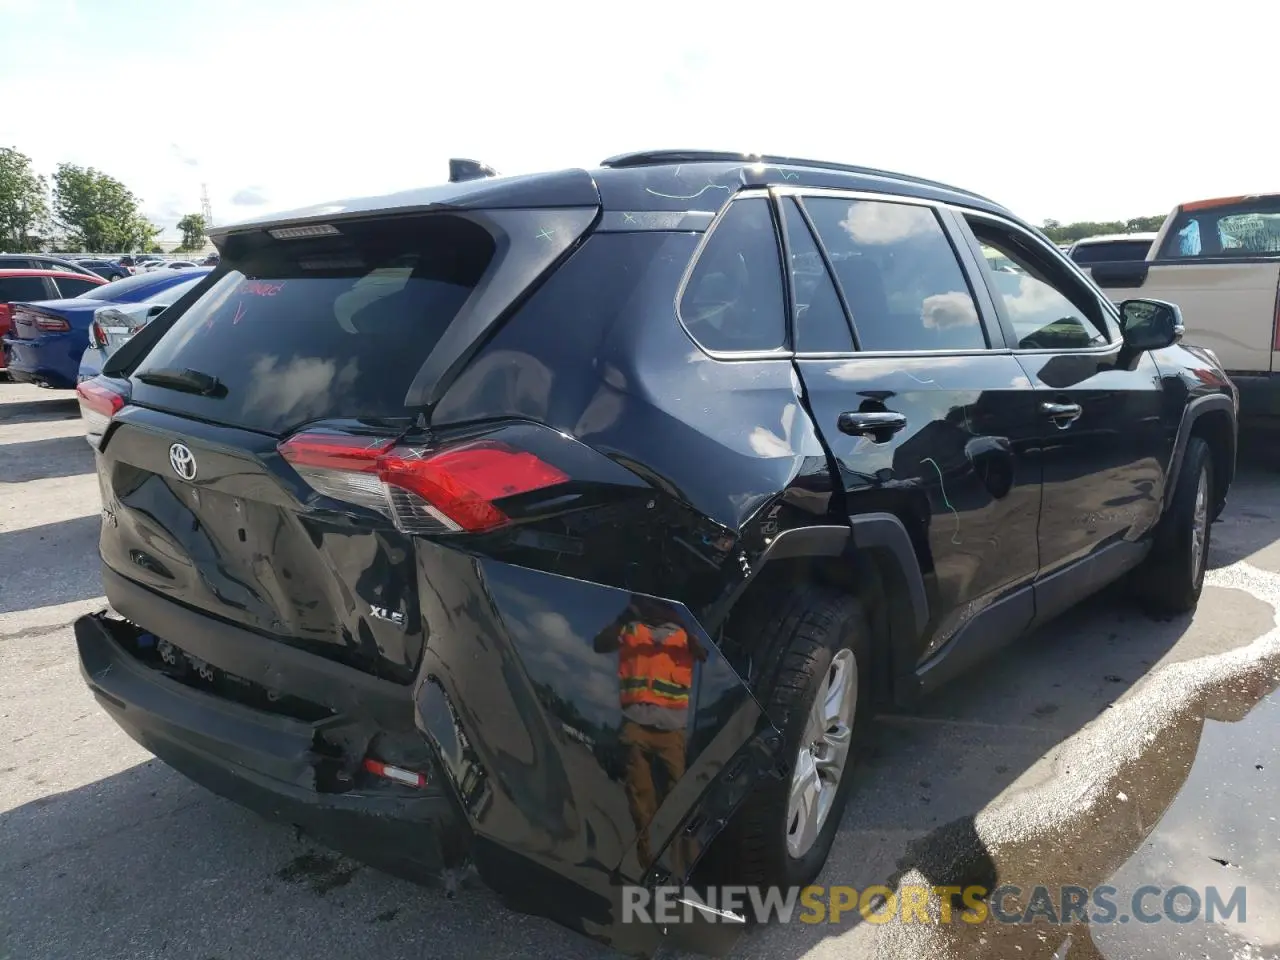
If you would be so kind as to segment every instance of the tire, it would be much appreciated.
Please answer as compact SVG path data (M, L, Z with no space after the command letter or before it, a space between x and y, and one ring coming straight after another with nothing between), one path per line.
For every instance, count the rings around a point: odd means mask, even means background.
M1194 436L1189 439L1176 481L1175 491L1169 508L1157 529L1151 552L1136 573L1136 586L1139 597L1151 613L1158 615L1178 615L1194 609L1201 595L1206 567L1215 497L1212 459L1208 445L1203 439Z
M764 781L746 800L715 844L714 871L727 882L750 885L805 886L817 876L829 854L853 781L852 768L870 713L869 629L859 603L847 595L812 584L803 584L774 595L756 616L742 616L743 629L738 638L757 650L774 649L773 664L764 664L765 685L759 696L768 716L784 736L785 773L781 779ZM791 801L796 768L817 769L823 756L830 757L834 748L825 739L818 755L808 749L818 728L809 726L817 698L828 680L848 677L856 705L849 710L848 745L817 829L800 835Z

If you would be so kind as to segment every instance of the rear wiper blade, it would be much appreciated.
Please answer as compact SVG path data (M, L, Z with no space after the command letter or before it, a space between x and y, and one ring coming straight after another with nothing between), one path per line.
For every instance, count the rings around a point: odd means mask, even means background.
M163 368L135 373L136 378L144 383L207 396L223 396L227 391L217 377L198 371L187 368Z

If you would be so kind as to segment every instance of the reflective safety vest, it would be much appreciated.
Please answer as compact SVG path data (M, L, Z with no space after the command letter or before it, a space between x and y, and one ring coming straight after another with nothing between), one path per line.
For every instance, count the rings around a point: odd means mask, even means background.
M674 708L688 707L690 689L692 685L694 658L686 631L674 625L655 627L632 622L622 629L620 638L619 681L622 706L645 704Z

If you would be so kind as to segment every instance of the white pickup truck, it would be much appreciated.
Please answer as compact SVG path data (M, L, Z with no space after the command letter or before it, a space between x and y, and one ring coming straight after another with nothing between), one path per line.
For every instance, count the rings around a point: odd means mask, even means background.
M1240 390L1240 420L1271 420L1274 426L1280 423L1280 194L1224 198L1181 204L1166 219L1145 261L1080 264L1113 301L1136 297L1166 300L1181 307L1186 342L1213 350Z

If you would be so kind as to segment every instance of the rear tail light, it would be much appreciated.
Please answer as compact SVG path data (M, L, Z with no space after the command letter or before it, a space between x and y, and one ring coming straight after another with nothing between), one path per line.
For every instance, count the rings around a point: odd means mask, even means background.
M494 501L567 482L570 477L533 455L493 441L476 441L433 451L393 445L393 441L320 433L300 433L280 445L279 452L311 487L323 495L358 504L388 514L404 533L484 532L506 524L510 520Z
M70 326L67 320L63 318L44 314L34 314L35 325L37 329L49 332L65 332L69 330Z
M6 303L0 303L0 334L7 332L11 328L12 314L12 307Z
M91 348L101 348L106 346L107 342L107 337L100 323L96 319L90 324L89 333L89 344Z
M125 404L125 397L94 380L89 380L81 383L76 387L82 418L85 424L87 439L93 447L97 448L112 418Z

